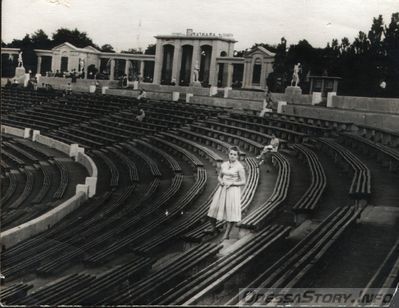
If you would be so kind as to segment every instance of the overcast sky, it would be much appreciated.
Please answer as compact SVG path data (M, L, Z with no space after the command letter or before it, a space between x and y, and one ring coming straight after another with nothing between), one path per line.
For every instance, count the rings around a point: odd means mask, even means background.
M155 42L154 36L158 34L169 34L175 32L185 32L185 28L192 28L195 32L232 33L237 41L235 49L239 50L247 48L258 42L277 44L284 35L289 44L295 44L301 39L306 39L315 47L323 47L334 38L348 37L352 41L357 35L359 30L366 32L370 29L373 18L382 13L385 23L389 23L391 14L399 11L399 0L183 0L2 0L2 40L9 44L15 37L20 39L27 33L31 34L38 29L43 29L49 36L60 27L75 28L86 32L98 46L109 43L118 51L130 48L144 47Z

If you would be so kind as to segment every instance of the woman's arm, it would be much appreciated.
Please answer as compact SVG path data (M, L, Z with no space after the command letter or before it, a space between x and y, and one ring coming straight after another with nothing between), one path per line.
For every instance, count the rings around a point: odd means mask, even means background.
M224 185L222 171L222 166L220 170L219 169L218 181L221 186L222 186Z

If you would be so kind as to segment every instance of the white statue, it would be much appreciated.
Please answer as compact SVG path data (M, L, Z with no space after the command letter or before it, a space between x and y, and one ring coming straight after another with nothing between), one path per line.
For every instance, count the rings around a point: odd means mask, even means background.
M80 59L79 63L80 65L80 71L82 71L84 69L85 65L85 60L84 59Z
M299 73L301 69L301 65L302 64L298 63L294 66L294 69L292 77L291 86L295 83L295 87L298 87L299 79Z
M18 55L18 67L23 67L23 61L22 56L23 52L21 50Z
M198 82L199 80L199 68L200 70L199 66L198 61L196 61L194 66L193 77L193 82Z

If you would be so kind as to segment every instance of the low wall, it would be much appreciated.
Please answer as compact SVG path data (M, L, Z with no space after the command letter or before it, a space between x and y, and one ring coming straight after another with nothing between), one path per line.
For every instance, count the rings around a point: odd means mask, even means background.
M97 167L92 159L87 155L81 152L78 152L77 154L76 161L85 167L90 177L97 177L98 175L98 171Z
M346 109L362 111L375 112L387 113L394 114L399 114L399 99L391 98L376 98L362 97L340 96L334 96L332 99L332 107L340 109Z
M357 125L363 125L370 126L383 129L390 129L395 131L399 131L399 115L395 114L386 114L348 110L331 109L323 107L311 106L287 105L283 107L283 112L289 114L300 115L306 117L314 117L322 119L337 121L344 121L352 122Z
M39 131L34 131L32 140L39 143L58 150L66 154L71 157L74 156L76 161L82 165L88 171L89 177L85 177L85 184L76 184L76 194L55 208L40 216L25 223L8 230L0 233L1 248L7 248L15 245L50 228L61 220L67 215L78 208L84 200L95 196L98 176L98 169L94 162L89 156L85 154L83 148L79 148L76 144L70 145L58 141L46 136L40 135ZM1 127L2 132L8 133L19 137L22 132L22 138L25 130L3 125Z
M49 137L38 134L37 136L36 134L34 141L47 146L51 148L53 148L68 155L69 157L70 153L70 145L67 144L51 138Z
M104 86L111 87L117 87L118 81L103 80L83 79L76 79L76 83L72 83L71 78L53 77L48 77L42 76L39 80L38 86L40 86L44 83L45 84L49 84L55 89L64 90L67 88L67 84L71 82L72 91L83 92L89 92L89 88L91 85L95 85L96 80L98 82L100 87Z
M0 235L0 239L2 247L6 249L19 243L20 242L40 233L50 228L63 219L67 215L75 210L86 200L86 196L83 192L79 192L74 196L67 200L55 208L40 216L18 226L3 232Z
M263 101L253 101L236 99L217 97L195 96L194 96L190 98L190 103L204 104L222 107L227 107L227 108L231 107L235 109L240 109L261 110L263 105Z
M106 89L105 93L110 95L114 95L130 97L136 97L140 94L138 90L126 89ZM146 95L148 99L159 100L164 100L171 101L172 99L172 93L170 92L147 92L147 95Z
M25 134L25 130L9 126L3 125L1 125L1 132L7 134L8 134L19 137L24 138Z

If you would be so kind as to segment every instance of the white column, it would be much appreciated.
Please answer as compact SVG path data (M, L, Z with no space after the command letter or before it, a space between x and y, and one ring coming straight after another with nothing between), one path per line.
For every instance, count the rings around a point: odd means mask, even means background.
M40 56L38 56L37 59L37 73L40 74L41 72L42 57Z
M110 68L110 76L109 80L114 80L115 63L115 59L111 59Z
M128 77L129 71L129 63L131 61L126 59L125 62L125 73Z
M162 71L163 53L163 47L161 41L158 41L156 46L156 50L155 61L154 70L153 83L156 84L160 84L161 75Z
M209 82L211 86L217 86L218 64L217 66L216 59L217 55L218 57L218 46L217 41L213 41L215 42L212 45L212 50L210 63L209 76Z
M227 87L231 87L232 83L233 73L233 68L234 70L233 64L229 63L226 63L227 67L227 78L226 85Z
M176 80L176 84L178 84L180 72L181 62L181 42L179 41L175 43L174 47L174 51L172 69L172 79L175 78Z
M264 63L262 59L261 74L260 85L262 89L265 89L266 85L266 75L267 67L267 63Z
M144 67L145 63L143 59L141 62L140 60L140 75L143 80L144 78Z

